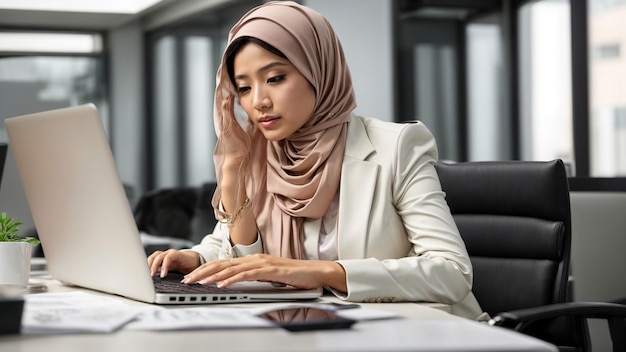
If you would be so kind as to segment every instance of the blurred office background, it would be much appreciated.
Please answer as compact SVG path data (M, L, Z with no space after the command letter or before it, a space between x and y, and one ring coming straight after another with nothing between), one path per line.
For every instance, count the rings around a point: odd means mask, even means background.
M574 223L574 274L587 277L589 283L576 288L580 298L606 300L626 296L626 280L620 271L626 266L626 256L611 253L611 246L623 249L626 205L626 13L626 0L303 0L305 4L320 11L330 20L342 41L353 76L358 103L356 113L391 121L424 121L437 137L441 158L454 161L563 159L570 168ZM109 136L122 181L128 186L131 204L147 191L167 187L200 185L215 179L211 152L216 140L212 121L215 74L230 26L245 12L262 1L224 0L119 0L115 1L45 0L0 0L0 118L90 102L97 104ZM33 226L10 153L0 192L0 208L23 221L25 230ZM619 277L617 285L601 283L599 277ZM597 265L588 265L585 253L593 252ZM0 142L8 140L0 125Z
M570 166L571 176L613 178L626 175L626 56L623 48L626 41L626 0L594 0L582 1L550 0L533 1L515 0L308 0L302 2L326 14L340 35L353 75L358 101L357 113L393 121L423 120L436 135L443 160L544 160L561 158ZM132 190L133 199L147 190L169 186L198 184L214 178L211 154L215 141L212 124L214 77L230 26L246 11L262 1L214 0L159 0L112 1L100 3L68 0L0 0L0 118L89 102L97 104L110 137L122 179ZM1 139L7 141L2 127Z
M626 0L565 1L467 0L310 0L302 2L324 13L334 25L342 40L353 75L358 101L357 113L393 121L423 120L437 136L442 160L547 160L561 157L569 166L573 177L621 177L626 175L626 61L623 47L626 40ZM68 0L0 0L0 118L89 102L97 104L109 135L122 179L132 192L131 201L147 190L180 185L197 185L215 178L211 155L215 140L212 124L214 77L230 26L246 11L262 1L214 0L159 0L112 1L100 3Z

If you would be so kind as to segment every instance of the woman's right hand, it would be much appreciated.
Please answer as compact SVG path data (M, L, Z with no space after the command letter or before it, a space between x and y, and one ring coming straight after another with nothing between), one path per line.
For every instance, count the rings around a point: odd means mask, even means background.
M180 272L184 274L190 273L200 265L200 257L198 253L193 251L183 251L172 249L165 251L156 251L148 257L148 263L150 270L151 276L155 276L160 271L160 277L166 277L170 270Z
M222 135L220 136L223 147L223 153L225 164L233 165L234 164L239 165L249 152L247 145L248 136L237 120L234 110L235 98L232 96L228 96L222 102L221 110L224 119L230 121L229 128L222 131Z

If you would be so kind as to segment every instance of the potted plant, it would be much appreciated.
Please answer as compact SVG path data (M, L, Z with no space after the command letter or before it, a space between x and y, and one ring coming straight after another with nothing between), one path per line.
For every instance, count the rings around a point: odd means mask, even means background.
M10 217L3 211L0 215L0 284L7 285L24 285L28 284L30 273L31 256L32 248L40 243L38 239L31 237L22 238L18 232L19 227L22 223Z

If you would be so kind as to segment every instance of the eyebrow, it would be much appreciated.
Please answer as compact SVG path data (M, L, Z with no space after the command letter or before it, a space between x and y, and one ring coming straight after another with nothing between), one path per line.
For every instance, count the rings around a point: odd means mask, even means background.
M272 62L258 69L257 72L261 72L266 71L274 67L279 66L287 66L287 63L276 61L277 62ZM235 74L234 79L243 79L247 77L248 76L244 74L242 75L236 75Z

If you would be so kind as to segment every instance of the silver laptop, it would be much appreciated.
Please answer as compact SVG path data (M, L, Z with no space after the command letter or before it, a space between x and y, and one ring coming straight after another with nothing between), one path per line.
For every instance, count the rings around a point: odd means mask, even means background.
M134 218L115 165L110 146L96 108L93 104L78 106L5 119L5 125L27 199L52 277L65 283L118 295L145 302L165 304L197 304L315 299L321 295L322 290L301 290L290 287L276 287L270 283L247 282L234 285L227 289L219 289L215 286L191 285L196 292L176 292L172 287L163 292L157 292L154 280L150 275L146 256Z

